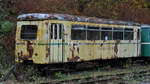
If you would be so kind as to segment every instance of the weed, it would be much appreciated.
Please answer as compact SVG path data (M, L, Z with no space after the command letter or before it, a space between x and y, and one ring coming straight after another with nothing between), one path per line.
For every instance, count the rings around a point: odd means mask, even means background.
M90 73L85 71L86 72L81 73L85 76L88 77L90 76Z
M101 72L102 70L102 68L98 67L98 72Z
M141 79L140 76L139 72L140 74L140 68L139 70L138 68L134 70L135 74L134 72L134 79L139 80Z
M25 77L29 78L29 80L36 80L38 78L39 74L37 68L34 67L34 65L28 65L27 67L26 65Z
M104 70L108 69L112 66L109 65L105 66L101 69Z
M63 78L65 76L60 72L56 72L55 75L56 78Z

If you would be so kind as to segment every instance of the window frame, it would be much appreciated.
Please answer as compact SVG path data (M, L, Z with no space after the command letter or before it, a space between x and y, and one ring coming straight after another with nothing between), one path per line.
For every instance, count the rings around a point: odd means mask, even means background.
M71 25L71 40L87 40L87 26L86 25L73 24ZM84 31L84 34L86 34L84 35L84 39L81 38L81 39L76 39L76 37L73 37L74 35L73 35L73 29L74 31L78 32L78 31L81 32ZM76 28L81 26L81 28ZM76 26L78 26L76 27ZM84 27L82 28L82 27Z
M102 26L101 29L101 39L100 40L113 40L113 28L111 27L106 26ZM105 32L109 33L107 32L112 33L110 34L112 35L107 37L108 39L105 39L107 38L102 36L103 31L104 32ZM102 38L103 38L104 39L102 39ZM110 39L109 38L110 37Z
M111 35L109 35L108 34L108 39L106 40L135 40L134 36L135 37L134 35L135 31L134 27L120 27L106 26L96 25L98 26L92 25L86 25L82 24L84 25L80 24L73 24L70 26L75 25L83 26L85 27L81 30L84 30L86 34L85 37L86 35L85 39L81 39L84 40L89 40L87 41L94 40L105 40L105 39L102 34L104 33L102 32L107 32L106 35L108 33L109 34L109 31ZM99 34L99 39L88 39L88 30L91 31L89 30L93 31L100 31L98 32ZM126 38L125 33L127 32L132 32L132 37L133 35L132 39L124 39ZM118 38L120 39L114 39L114 34L116 32L118 32L122 35ZM71 26L71 40L75 40L73 39L72 38L72 29L76 29L77 28L72 28ZM95 29L94 27L97 27L98 30ZM126 31L126 29L129 29L129 31ZM74 39L77 40L82 40L80 39ZM91 28L87 28L90 27L91 27ZM130 36L129 38L131 38ZM93 30L92 28L93 27Z
M113 40L124 40L124 28L117 27L113 27L113 34ZM122 33L122 39L118 38L120 39L114 39L114 37L117 35L114 35L114 33Z
M38 31L38 25L34 24L32 25L21 25L20 35L20 39L23 40L37 40L37 39L38 35L37 37L38 33L37 35ZM36 26L36 33L34 34L36 34L34 38L31 39L27 38L23 38L22 35L22 30L23 32L22 28L24 26ZM25 28L26 28L27 27L25 27ZM24 34L25 33L23 33L23 34ZM30 32L30 34L31 34L31 33Z
M100 38L101 34L101 27L97 26L95 26L89 25L91 26L87 26L87 32L86 30L87 34L86 36L87 38L86 40L101 40L101 36ZM89 39L88 38L88 34L90 36L88 33L88 31L94 31L92 32L98 33L98 39ZM95 37L93 38L96 38L97 35L95 33ZM92 28L89 28L90 27Z
M126 27L127 28L124 28L124 35L123 40L135 40L134 36L135 30L134 28L130 28ZM130 32L132 33L132 39L124 39L126 38L125 33L129 33ZM125 29L129 29L133 31L126 31Z

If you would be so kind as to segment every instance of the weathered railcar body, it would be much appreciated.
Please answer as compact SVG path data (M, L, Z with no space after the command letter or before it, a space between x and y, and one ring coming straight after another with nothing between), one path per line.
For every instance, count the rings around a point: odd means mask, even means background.
M63 63L68 62L73 62L86 61L100 59L111 59L118 58L135 57L140 56L140 28L137 23L110 20L93 18L83 17L79 17L70 15L62 14L39 14L35 13L37 14L24 14L19 16L18 19L17 25L16 40L16 61L18 62L22 62L25 60L32 60L34 63L39 64Z

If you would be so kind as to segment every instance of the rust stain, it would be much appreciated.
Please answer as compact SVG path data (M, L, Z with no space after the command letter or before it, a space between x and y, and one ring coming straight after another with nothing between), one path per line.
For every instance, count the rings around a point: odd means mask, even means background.
M27 41L27 50L29 53L29 58L31 58L33 54L34 50L33 51L32 43L29 41Z
M47 50L46 57L50 56L50 48L46 47L46 52Z
M17 19L20 20L29 20L27 19L32 20L43 20L47 19L52 20L64 20L73 21L86 22L97 23L106 24L110 24L125 25L129 25L129 24L133 26L135 25L139 26L141 24L137 23L132 23L134 22L130 23L132 22L121 21L106 19L99 18L93 17L81 16L77 16L66 14L60 14L52 13L48 14L40 13L27 13L29 14L25 14L19 15Z
M83 60L85 59L80 59L81 62L85 61Z
M48 27L48 22L46 22L45 23Z
M79 46L77 49L78 55L79 53Z
M32 16L27 16L26 19L30 19L34 17Z
M70 62L75 62L79 60L81 58L78 56L74 56L75 46L77 44L73 44L73 48L69 50L73 51L72 52L72 58L67 58L67 61ZM77 51L79 54L79 48L78 46Z
M33 55L34 50L33 49L32 44L34 44L29 41L27 41L27 51L29 54L30 55L24 54L24 56L22 52L22 55L21 53L22 59L27 59L32 57Z
M75 44L73 44L72 54L72 58L73 60L74 56Z
M120 42L120 40L117 40L114 47L114 54L113 58L117 58L118 50L118 45Z
M78 56L73 57L75 58L67 58L67 61L70 62L75 62L79 61L80 57Z

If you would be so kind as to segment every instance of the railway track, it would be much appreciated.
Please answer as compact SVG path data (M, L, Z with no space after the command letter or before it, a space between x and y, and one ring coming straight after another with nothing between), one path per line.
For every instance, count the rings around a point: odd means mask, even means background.
M120 81L120 82L124 81L125 76L128 75L126 76L131 76L132 78L138 76L136 75L141 76L150 76L150 66L148 63L146 67L144 61L135 61L135 63L132 63L131 69L129 68L123 69L117 65L116 65L113 67L108 67L106 66L113 62L110 62L110 63L103 66L104 67L98 66L97 67L94 61L91 65L93 66L91 68L87 68L87 66L84 69L83 66L86 66L84 65L80 65L79 69L80 70L76 69L73 71L68 71L70 70L64 71L59 71L54 70L54 72L53 71L48 74L49 76L50 77L52 76L53 77L52 75L52 74L55 75L54 73L55 73L61 72L67 76L63 76L60 78L54 78L49 78L46 76L48 80L46 81L39 81L38 84L64 84L62 83L67 84L65 83L73 84L71 83L76 84L85 84L98 83L105 82L103 83L110 81ZM15 74L14 69L17 66L15 65L11 67L9 71L0 81L0 82L2 81L6 81L11 73L14 75L17 80L21 80L23 79L19 79L17 75ZM70 76L68 76L65 74L68 74L69 72ZM90 64L86 64L89 67ZM100 68L102 68L101 70L97 70ZM137 66L139 68L136 68ZM82 74L77 74L80 73ZM94 67L93 65L94 63ZM135 65L136 67L134 67ZM43 70L42 72L44 72ZM35 81L37 81L36 79ZM118 67L115 67L116 66ZM82 70L81 68L82 67ZM144 67L146 68L143 68ZM84 73L85 72L87 73Z
M132 79L137 77L150 76L150 65L149 68L145 69L147 68L139 69L141 68L136 69L132 69L128 70L128 69L116 71L112 71L104 72L105 73L101 72L93 72L93 75L91 72L89 75L85 76L77 75L74 77L63 78L58 80L51 80L47 82L42 82L38 84L97 84L101 83L105 84L105 83L107 84L107 82L112 82L112 80L114 84L114 82L117 83L125 83L126 79L129 78L127 79Z

